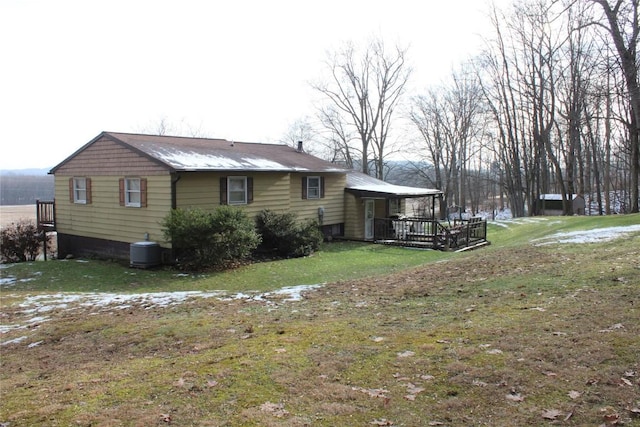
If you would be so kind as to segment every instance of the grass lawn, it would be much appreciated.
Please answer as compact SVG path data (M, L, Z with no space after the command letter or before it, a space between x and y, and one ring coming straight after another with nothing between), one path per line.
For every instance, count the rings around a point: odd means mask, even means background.
M230 272L183 275L169 269L135 270L119 264L90 260L50 261L2 267L0 342L0 424L79 426L308 426L395 425L402 426L611 425L640 426L640 215L602 217L536 218L489 225L490 247L462 253L445 253L349 243L331 244L313 257L250 265ZM631 225L633 231L596 243L557 243L560 234ZM147 292L224 291L224 293L159 304L125 297ZM250 297L287 286L323 284L305 292L302 299L294 302L272 292L260 299ZM88 303L80 293L118 296L109 304ZM63 303L48 305L41 302L53 294Z

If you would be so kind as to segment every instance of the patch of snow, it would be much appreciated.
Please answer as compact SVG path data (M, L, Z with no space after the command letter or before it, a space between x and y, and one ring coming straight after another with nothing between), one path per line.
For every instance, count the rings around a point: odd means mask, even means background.
M0 286L12 286L16 284L17 282L17 278L14 276L7 276L0 278Z
M276 305L269 299L278 296L278 302L300 301L303 297L303 292L317 288L323 285L315 284L284 287L271 292L257 293L244 293L240 292L228 295L223 291L192 291L127 294L103 293L61 293L37 295L28 295L18 306L21 314L25 317L20 324L0 325L0 334L16 330L29 328L38 323L52 320L50 316L57 311L65 311L85 309L92 311L89 315L112 310L122 310L137 306L146 310L178 305L195 298L217 298L223 301L229 301L235 299L261 302ZM45 317L43 313L51 313ZM18 342L11 340L6 343Z
M0 346L3 346L7 345L20 343L28 338L27 336L22 336L20 337L0 343Z
M26 347L29 348L33 348L38 346L44 342L44 341L40 340L42 341L33 342L35 343L31 343Z
M10 325L8 324L4 324L0 325L0 334L4 334L11 331L25 328L25 326L17 324Z
M570 232L560 232L543 238L533 239L532 241L537 246L559 243L595 243L609 241L626 236L631 233L640 232L640 224L636 224L638 225L610 227L587 230L582 230Z

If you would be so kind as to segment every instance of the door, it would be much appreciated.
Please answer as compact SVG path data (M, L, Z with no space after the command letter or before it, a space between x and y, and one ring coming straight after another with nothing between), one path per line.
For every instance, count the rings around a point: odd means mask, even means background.
M365 240L374 240L374 227L375 205L375 201L370 199L364 199L365 207L365 216L364 220L365 234Z

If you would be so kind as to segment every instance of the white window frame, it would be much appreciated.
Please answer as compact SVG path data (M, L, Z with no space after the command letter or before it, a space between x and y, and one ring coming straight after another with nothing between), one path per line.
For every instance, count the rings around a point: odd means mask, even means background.
M73 177L73 198L75 204L87 204L87 177Z
M247 176L228 176L227 179L227 201L229 205L242 205L247 204L248 197L247 192ZM241 183L241 189L234 189L233 183ZM233 200L240 195L242 195L242 199Z
M124 178L124 187L125 207L141 207L141 200L142 196L141 191L141 178ZM131 184L137 182L137 189L136 186ZM137 197L134 196L137 195Z
M321 186L322 184L320 176L308 176L307 179L307 199L321 199ZM312 181L316 181L317 185L312 185Z

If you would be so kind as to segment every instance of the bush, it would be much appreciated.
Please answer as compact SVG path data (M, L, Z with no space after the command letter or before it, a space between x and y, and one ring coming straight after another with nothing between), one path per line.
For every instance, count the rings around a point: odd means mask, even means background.
M318 222L313 220L308 220L301 223L296 221L296 215L292 213L276 213L269 210L262 210L257 218L257 227L258 231L262 237L262 243L260 247L263 251L270 252L275 252L277 255L285 257L299 257L309 255L320 248L323 238Z
M178 260L181 267L191 269L228 267L233 264L249 257L256 248L260 242L260 236L256 233L254 224L242 210L229 206L221 206L211 213L200 209L173 209L163 222L165 240L170 241L178 256Z
M5 262L23 262L35 260L40 252L43 242L44 237L46 240L47 250L50 250L50 241L48 236L39 230L33 221L29 220L21 220L1 230L0 235L0 261Z

